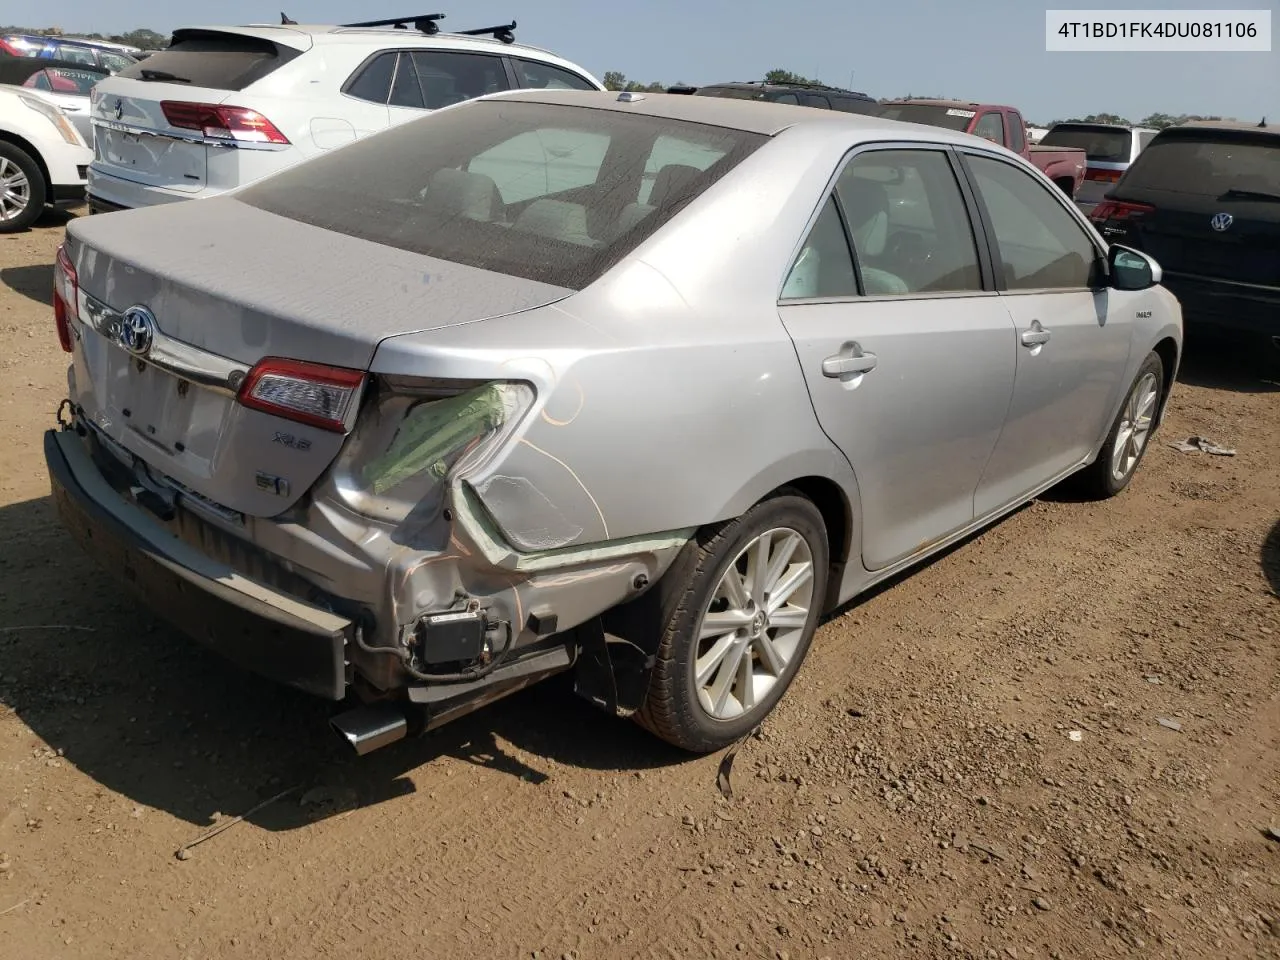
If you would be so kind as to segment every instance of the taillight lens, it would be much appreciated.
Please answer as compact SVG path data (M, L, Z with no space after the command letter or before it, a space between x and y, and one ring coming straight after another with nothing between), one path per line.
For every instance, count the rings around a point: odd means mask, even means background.
M1095 207L1090 213L1090 219L1096 223L1121 221L1130 222L1141 218L1155 211L1152 205L1112 200L1104 200Z
M1094 168L1087 168L1085 178L1089 181L1115 183L1119 181L1122 175L1121 171L1110 170Z
M345 432L347 419L364 380L362 371L278 358L263 358L246 376L238 391L238 401L245 406L333 432Z
M168 123L176 128L197 130L207 137L232 141L280 144L290 144L288 138L269 120L257 111L247 108L224 105L174 101L162 101L161 108Z
M78 321L78 283L76 273L64 242L58 247L54 270L54 282L53 301L55 321L60 344L63 350L70 353L72 349L72 339L71 322Z

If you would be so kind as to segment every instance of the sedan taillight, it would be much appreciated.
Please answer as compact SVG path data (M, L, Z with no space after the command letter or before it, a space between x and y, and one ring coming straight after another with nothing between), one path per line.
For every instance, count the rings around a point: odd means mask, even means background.
M220 140L288 145L290 141L271 121L257 111L248 108L224 105L174 101L161 101L161 108L168 123L176 128L197 130L207 137Z
M71 322L78 322L78 280L64 241L58 248L54 269L54 279L53 302L55 323L61 348L67 352L72 352L72 339Z
M244 406L333 432L345 432L347 418L365 378L362 371L270 357L256 364L245 378L238 391L238 400Z

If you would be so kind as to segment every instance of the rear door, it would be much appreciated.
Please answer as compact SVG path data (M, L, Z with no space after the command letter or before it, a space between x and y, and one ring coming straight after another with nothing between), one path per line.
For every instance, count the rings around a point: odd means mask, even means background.
M172 45L100 82L94 89L91 109L94 128L94 172L132 182L195 194L205 187L208 173L208 149L224 149L210 144L227 138L208 121L210 107L222 104L295 58L312 45L309 35L282 29L280 39L271 40L232 31L177 30ZM261 134L243 130L236 145L270 147Z
M510 89L511 85L503 59L497 55L438 50L408 50L400 52L392 82L389 103L389 122L393 125L419 117L426 111L438 109L488 94Z
M821 427L846 456L857 475L862 521L862 562L876 571L918 553L973 521L973 493L999 436L1012 392L1016 361L1012 324L981 257L951 154L945 147L916 144L863 148L850 157L803 243L781 293L780 316L793 340Z
M1099 263L1102 251L1060 193L1018 163L994 155L966 150L962 154L989 229L998 286L1016 328L1017 374L1008 418L975 496L975 513L981 517L1032 493L1035 489L1088 458L1114 412L1129 355L1135 295L1104 288Z

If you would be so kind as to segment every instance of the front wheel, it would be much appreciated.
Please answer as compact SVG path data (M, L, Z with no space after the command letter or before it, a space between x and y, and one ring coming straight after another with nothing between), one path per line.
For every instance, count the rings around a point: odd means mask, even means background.
M1147 449L1154 429L1163 389L1163 365L1158 355L1152 352L1145 359L1094 463L1077 474L1082 491L1095 499L1105 499L1119 494L1130 482Z
M48 194L48 186L39 164L22 149L10 143L0 142L0 233L20 232L29 228L41 216Z
M688 546L666 576L675 577L660 616L661 640L645 703L636 716L638 722L667 742L692 752L707 753L725 747L749 732L769 714L791 683L811 643L826 593L829 549L823 517L809 499L789 491L761 502L740 518L703 533Z

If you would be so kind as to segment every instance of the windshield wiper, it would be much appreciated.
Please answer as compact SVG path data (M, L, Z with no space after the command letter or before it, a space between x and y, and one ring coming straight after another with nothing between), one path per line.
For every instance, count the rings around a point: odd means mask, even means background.
M1230 188L1218 199L1222 200L1229 199L1255 200L1276 202L1280 202L1280 194L1246 189Z
M162 70L148 69L142 69L140 72L141 79L149 81L157 81L187 83L193 82L188 78L182 77Z

